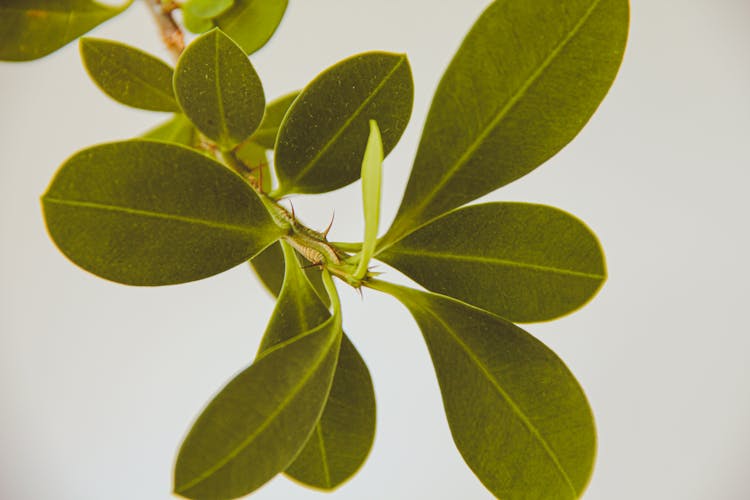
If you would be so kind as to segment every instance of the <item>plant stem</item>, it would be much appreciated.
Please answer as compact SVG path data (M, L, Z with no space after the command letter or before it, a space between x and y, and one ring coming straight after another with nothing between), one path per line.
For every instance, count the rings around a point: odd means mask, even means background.
M331 244L340 250L347 252L354 253L359 253L362 249L362 243L342 242L335 242Z
M330 273L325 269L323 269L322 274L322 280L325 288L330 300L332 307L334 316L338 317L339 324L341 321L341 308L340 299L337 290L333 281Z
M144 0L152 14L160 31L163 41L168 49L172 54L175 60L178 59L185 47L184 35L181 28L174 19L172 14L173 8L167 8L161 0Z
M225 151L221 151L221 157L228 166L242 177L250 180L254 187L259 188L259 184L252 174L252 170L241 161L240 161L232 150Z

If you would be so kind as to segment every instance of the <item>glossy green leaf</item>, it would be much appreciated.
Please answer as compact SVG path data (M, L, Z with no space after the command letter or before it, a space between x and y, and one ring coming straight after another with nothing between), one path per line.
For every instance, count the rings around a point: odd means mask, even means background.
M308 441L295 460L286 470L287 474L297 480L312 486L325 489L333 489L353 475L365 461L373 442L375 429L375 397L371 379L367 367L356 349L344 334L331 391L323 413ZM292 333L327 320L330 314L322 302L319 294L312 285L293 250L285 244L284 249L286 268L284 283L274 314L261 344L261 352L288 340Z
M289 465L312 433L325 405L332 383L342 335L340 316L338 311L326 321L309 330L292 332L288 340L266 351L249 367L229 382L204 410L193 426L182 445L175 465L174 490L176 494L193 499L226 499L244 496L261 486Z
M67 44L107 20L119 14L131 5L132 0L127 1L121 6L112 6L101 4L91 0L3 0L0 4L0 60L13 61L27 61L42 57Z
M191 149L161 142L135 140L100 145L81 151L65 162L54 178L42 200L47 227L52 238L62 252L76 264L101 277L129 285L168 285L201 279L224 271L249 259L281 236L281 229L276 226L254 190L241 178L219 163Z
M280 185L280 194L327 192L344 186L359 179L361 163L369 135L369 120L376 120L381 130L384 153L388 154L397 143L410 118L413 96L413 85L410 67L406 55L378 52L370 52L351 57L326 70L304 89L288 111L280 128L275 150L275 165Z
M283 255L280 242L276 242L265 249L260 253L253 257L250 263L254 271L268 291L275 296L279 296L284 278L285 261ZM320 299L328 306L329 304L328 297L323 284L320 270L313 267L303 267L308 279L315 289Z
M578 499L582 494L592 473L596 446L596 435L592 413L581 387L565 365L550 349L523 330L499 317L447 297L381 283L378 288L397 297L410 311L418 323L429 349L440 387L447 418L454 441L467 464L493 495L504 500L547 499Z
M251 54L264 46L275 32L281 21L287 7L288 0L235 0L233 7L216 19L215 23L241 47L247 54Z
M189 119L182 114L175 114L172 118L166 121L143 134L143 138L179 144L191 147L195 146L197 140L196 131Z
M197 34L202 34L209 31L215 27L214 22L209 18L197 17L188 10L182 9L182 22L185 28L192 33Z
M224 13L233 6L234 2L233 0L187 0L182 5L183 12L188 12L193 16L205 19L211 19L219 16Z
M274 149L276 139L280 125L286 113L293 102L299 95L299 90L276 99L267 104L264 117L260 125L251 138L251 140L268 149Z
M451 296L499 315L512 321L525 322L549 320L575 310L589 300L600 288L606 277L604 257L595 235L581 221L561 210L549 206L521 203L490 203L465 207L451 212L412 233L381 253L378 257L432 291Z
M385 237L387 242L395 241L423 223L496 189L528 173L556 153L576 135L590 118L609 89L620 65L627 37L629 12L628 0L538 0L533 2L513 1L493 2L474 25L447 69L436 91L403 200L393 225Z
M132 107L155 111L179 112L180 109L175 99L172 85L173 71L169 65L145 52L123 44L106 40L91 38L81 38L80 49L83 61L88 73L101 90L118 102Z
M260 80L248 58L239 46L219 30L215 29L197 39L187 47L180 58L175 71L174 86L178 101L184 112L201 132L225 150L231 149L251 135L259 125L263 116L265 105L265 100Z
M365 231L359 263L353 277L358 280L364 278L367 273L370 260L375 251L379 226L380 214L382 168L383 156L383 148L381 136L377 123L371 119L370 124L370 133L362 164L362 182L363 208L365 224Z

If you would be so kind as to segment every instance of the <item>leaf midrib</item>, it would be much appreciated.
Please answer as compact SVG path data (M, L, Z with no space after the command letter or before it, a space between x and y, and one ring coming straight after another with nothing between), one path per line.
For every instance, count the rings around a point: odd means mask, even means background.
M354 111L350 116L336 132L315 155L305 167L300 170L294 177L296 179L302 179L320 160L325 155L328 150L359 116L363 110L380 92L407 58L400 54L397 62L393 67L360 105Z
M218 32L214 32L214 77L217 105L217 111L219 120L219 124L221 129L219 135L219 142L224 143L231 142L232 139L229 132L225 114L225 108L223 98L223 94L221 86L221 76L220 72L221 68L220 61L220 44L221 36Z
M407 213L409 217L420 214L450 180L455 173L463 167L480 147L489 135L510 112L531 87L544 73L551 65L557 57L574 38L580 30L588 21L601 2L601 0L593 0L592 4L578 22L561 41L555 47L550 54L542 63L524 82L517 92L509 98L495 117L484 129L459 158L453 166L449 168L432 190L416 207ZM399 240L411 233L407 231Z
M139 209L114 205L109 205L100 203L92 202L62 199L46 196L42 198L45 203L49 203L80 208L88 208L111 212L117 212L129 215L175 221L204 226L216 229L250 235L255 235L260 232L258 229L245 226L239 226L206 219L201 219L193 217Z
M312 367L293 388L287 397L283 399L281 404L272 412L258 428L241 442L237 447L208 469L181 488L175 490L176 493L184 492L199 484L211 476L226 465L237 456L253 442L261 433L265 431L296 397L302 389L309 381L318 370L323 363L335 341L336 335L331 335L331 337L315 360ZM310 332L306 332L294 338L295 342L320 330L316 329ZM322 324L319 328L326 327L328 322L334 320L333 316L329 320ZM264 357L271 352L266 351Z
M318 446L320 454L323 471L324 478L326 487L330 488L332 484L328 461L324 438L323 435L321 422L319 421L316 425L315 431L317 438Z
M405 255L422 258L427 258L473 262L485 264L491 264L523 269L529 269L538 271L590 279L600 281L606 277L602 274L585 272L562 268L506 259L463 254L454 254L443 252L437 252L425 250L411 250L396 248L392 248L386 253Z
M573 498L578 498L578 492L573 483L570 477L563 467L553 450L537 428L531 421L507 392L503 389L490 371L448 324L443 321L438 315L428 308L422 308L426 312L436 320L454 340L487 379L500 396L506 402L513 412L527 429L532 436L536 439L555 466L558 471L573 494Z

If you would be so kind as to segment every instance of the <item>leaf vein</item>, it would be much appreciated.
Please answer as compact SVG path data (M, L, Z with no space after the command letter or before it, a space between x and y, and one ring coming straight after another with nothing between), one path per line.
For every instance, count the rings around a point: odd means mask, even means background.
M316 425L316 431L318 445L321 457L322 464L324 477L326 486L330 488L332 484L328 461L327 457L327 453L323 436L320 420Z
M226 465L246 448L264 431L270 426L278 415L292 402L322 364L329 353L329 347L334 344L335 336L333 336L329 344L325 349L321 349L321 353L314 361L311 368L292 389L273 412L272 411L259 427L247 437L233 450L202 473L177 490L177 493L184 492L202 482L216 472ZM302 334L298 339L308 336ZM323 328L324 323L320 328Z
M441 318L428 308L423 309L436 320L455 341L467 355L471 361L475 364L497 392L506 402L513 412L542 447L545 452L553 463L567 485L573 493L573 498L578 498L578 492L573 484L572 480L562 466L557 456L536 427L507 392L501 386L489 369L474 353L471 349L450 326L446 323Z
M225 110L221 85L220 64L220 46L221 37L215 31L214 36L215 40L214 49L214 79L216 91L217 107L221 129L219 138L221 142L229 141L231 138L226 121Z
M538 80L551 65L555 59L575 37L581 29L588 21L602 0L594 0L589 8L563 39L558 43L542 63L524 82L521 86L506 102L497 114L458 159L454 165L449 168L432 190L414 209L409 211L413 214L419 214L436 197L438 193L450 180L452 176L464 166L481 146L484 141L515 106L526 93L531 86ZM401 239L410 233L406 233Z
M120 67L130 76L135 80L141 83L159 95L166 98L173 106L173 108L178 109L173 93L170 88L170 92L166 92L161 88L154 85L149 81L145 79L125 65L117 64L117 59L108 57L105 51L100 50L92 43L89 48L96 52L105 59L113 62Z
M324 146L320 148L314 157L310 161L295 177L299 179L303 178L320 160L334 143L359 116L366 106L375 98L405 61L406 57L400 56L399 60L370 94L357 108Z
M474 262L488 264L495 264L510 267L514 267L570 276L579 277L595 280L601 280L605 278L604 274L593 273L573 270L544 265L499 258L495 257L486 257L474 255L461 255L421 250L416 250L394 249L391 253L414 256L421 258L426 258L463 261L468 262Z
M192 224L200 225L232 232L255 235L259 232L256 228L241 226L181 215L156 212L152 211L92 202L62 199L50 197L44 197L43 202L48 203L76 207L94 209L113 212L119 212L130 215L160 219L171 220Z

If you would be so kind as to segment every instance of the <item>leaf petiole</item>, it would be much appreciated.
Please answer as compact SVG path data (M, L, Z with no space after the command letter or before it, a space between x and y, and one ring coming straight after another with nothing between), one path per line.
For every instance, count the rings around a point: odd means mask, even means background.
M329 297L332 307L333 316L339 324L339 328L341 325L342 319L341 305L339 296L331 275L328 270L324 268L322 271L323 284Z

